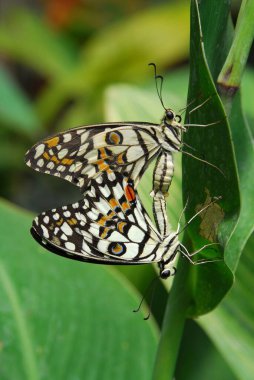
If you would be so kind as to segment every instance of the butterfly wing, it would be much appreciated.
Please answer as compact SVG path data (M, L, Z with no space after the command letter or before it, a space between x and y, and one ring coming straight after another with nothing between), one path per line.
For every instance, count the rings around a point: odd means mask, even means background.
M95 125L77 128L55 135L36 144L26 153L25 160L26 164L37 171L60 177L73 183L81 188L87 186L91 178L95 178L100 175L103 171L110 169L123 173L127 172L129 177L133 179L135 187L145 170L148 164L157 153L160 148L160 131L157 125L146 123L112 123L108 124Z
M46 248L58 254L77 260L101 263L116 264L140 264L160 261L166 249L159 234L153 225L130 181L120 173L108 172L103 172L101 176L91 181L90 187L86 190L83 200L68 206L44 212L34 219L32 230L32 235Z

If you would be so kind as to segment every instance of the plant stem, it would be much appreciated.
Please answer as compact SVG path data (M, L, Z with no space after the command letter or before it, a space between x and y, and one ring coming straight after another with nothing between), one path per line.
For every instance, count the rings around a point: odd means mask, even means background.
M240 11L238 17L235 32L235 36L233 42L226 60L217 80L220 87L221 92L226 93L231 97L237 91L240 85L241 79L243 72L249 53L254 36L254 0L243 0Z
M157 351L156 359L154 368L153 379L156 380L168 380L174 378L176 363L181 340L188 308L190 303L190 290L188 284L189 270L190 264L180 257L179 261L177 274L174 280L173 285L168 300L162 328L161 337Z

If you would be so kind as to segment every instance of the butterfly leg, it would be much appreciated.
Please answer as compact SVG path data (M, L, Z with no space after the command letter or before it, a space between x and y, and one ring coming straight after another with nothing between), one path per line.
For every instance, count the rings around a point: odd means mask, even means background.
M180 243L180 250L181 254L188 259L191 264L196 265L202 264L219 261L222 261L222 258L208 259L202 259L194 261L193 262L192 257L200 252L206 248L212 245L218 244L220 243L213 243L204 245L204 246L197 250L191 253L190 254L184 245Z

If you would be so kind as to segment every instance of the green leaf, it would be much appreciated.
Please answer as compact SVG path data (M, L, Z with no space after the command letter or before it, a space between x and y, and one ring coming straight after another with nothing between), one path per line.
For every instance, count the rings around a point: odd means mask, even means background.
M1 123L12 130L16 130L18 132L22 132L27 134L39 128L39 121L37 116L33 109L32 105L28 99L26 95L18 86L11 77L10 75L4 68L0 67L0 84L1 82L0 91L0 117Z
M0 257L0 356L1 360L0 375L1 379L26 379L30 380L45 379L91 379L98 378L107 380L115 378L128 379L132 377L139 379L150 379L152 366L157 338L157 331L152 319L149 323L144 323L143 319L132 311L140 301L140 297L129 283L113 269L104 266L84 264L62 258L47 252L36 243L28 233L33 216L2 200L0 204L0 224L1 234Z
M253 121L254 117L254 111L252 99L254 83L254 70L250 68L247 68L244 73L243 75L242 84L242 102L244 111ZM254 128L252 125L252 134L254 134Z
M180 350L177 362L176 373L176 379L181 380L186 380L186 376L190 380L204 380L202 379L211 380L218 379L235 380L237 379L228 364L224 359L220 352L219 352L201 327L191 320L187 320L185 326L184 333L182 339Z
M198 11L197 2L192 0L191 20L192 18L190 82L188 100L198 99L195 104L201 104L206 101L201 107L191 114L190 124L203 124L216 123L206 128L191 127L185 135L185 142L196 149L195 155L217 167L217 169L206 163L202 163L197 160L183 156L183 189L185 201L189 196L189 205L186 212L188 219L192 217L198 209L209 202L213 196L222 196L221 200L214 205L204 214L203 219L199 217L188 227L187 232L192 242L192 247L189 246L189 250L195 250L207 243L216 242L216 233L222 247L228 245L237 222L240 209L239 187L235 163L234 148L232 144L232 138L226 116L212 78L209 67L216 67L218 60L215 54L211 54L211 47L208 66L205 48L209 45L209 38L212 34L213 44L221 42L224 47L223 30L223 25L227 25L228 11L228 4L219 1L213 19L213 29L216 35L208 32L208 27L211 23L211 15L208 11L207 7L211 10L211 2L201 1L201 20ZM211 264L196 266L191 268L191 280L193 304L190 313L195 316L208 312L218 304L233 284L233 275L227 266L221 262L211 263ZM203 257L218 258L222 251L215 245L212 249L205 249ZM206 34L202 36L202 25L206 25ZM225 260L227 263L229 253L226 247L225 254ZM217 72L217 69L213 69L213 73ZM216 14L221 16L215 18Z
M254 244L254 235L249 240L244 250L236 272L236 281L232 289L215 311L198 319L198 323L204 328L208 335L236 375L238 379L253 380L254 363L253 365L254 349L254 327L253 323L254 317L253 288L254 256L253 258Z

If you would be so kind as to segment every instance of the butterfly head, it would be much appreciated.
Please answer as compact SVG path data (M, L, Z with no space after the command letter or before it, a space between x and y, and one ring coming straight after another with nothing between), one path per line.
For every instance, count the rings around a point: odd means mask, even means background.
M170 148L169 148L172 152L172 143L175 147L175 150L178 151L180 146L181 146L182 140L182 132L186 132L186 128L181 124L181 117L180 115L176 115L172 109L165 109L165 113L161 123L162 131L164 134L166 139L165 140L165 144L167 140L167 138L170 142ZM164 148L167 149L166 145Z
M172 109L165 109L165 113L163 119L164 126L172 130L173 129L179 136L181 133L181 131L186 131L186 129L181 123L181 116L176 114L175 113Z

